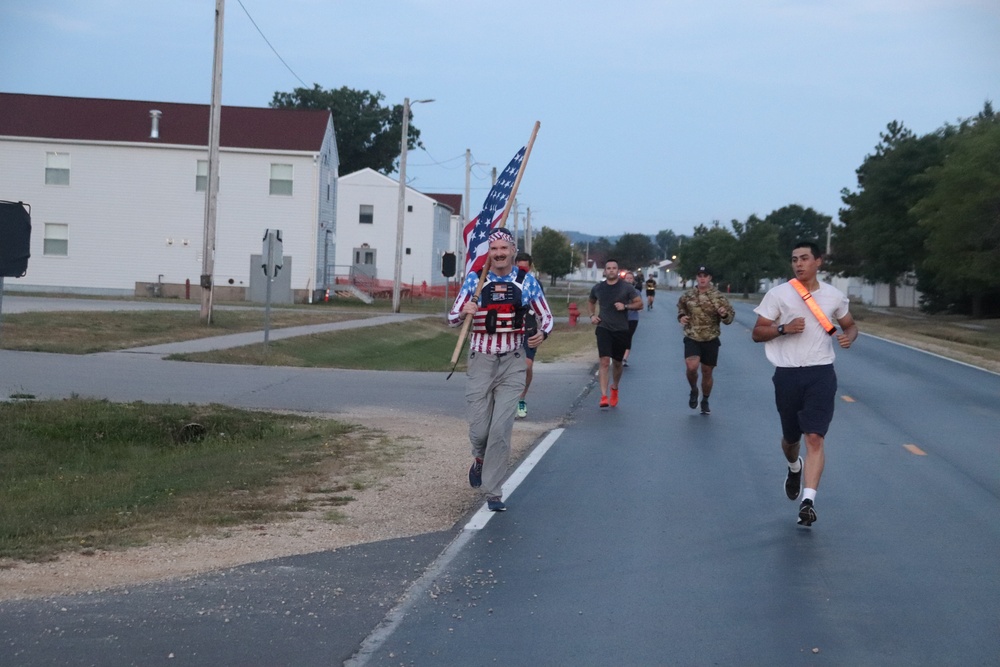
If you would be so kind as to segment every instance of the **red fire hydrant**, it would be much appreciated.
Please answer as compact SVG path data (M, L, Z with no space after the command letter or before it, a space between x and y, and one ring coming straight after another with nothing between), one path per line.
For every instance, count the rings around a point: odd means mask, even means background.
M580 313L577 305L575 302L571 302L568 304L569 326L576 326Z

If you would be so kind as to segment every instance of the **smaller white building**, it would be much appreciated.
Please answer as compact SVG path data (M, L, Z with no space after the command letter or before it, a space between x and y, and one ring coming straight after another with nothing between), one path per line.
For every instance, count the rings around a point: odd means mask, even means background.
M375 294L391 291L395 276L396 242L398 225L399 181L368 168L338 178L336 257L333 271L338 278L360 272L375 279ZM443 286L446 281L441 272L441 261L444 252L451 250L452 209L433 197L407 187L405 193L401 282L404 289L421 290L425 283L427 287Z

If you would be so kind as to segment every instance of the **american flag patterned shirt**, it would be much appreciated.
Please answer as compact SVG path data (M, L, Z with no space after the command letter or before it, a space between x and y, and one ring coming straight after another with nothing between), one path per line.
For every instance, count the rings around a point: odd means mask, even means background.
M540 285L531 273L525 275L521 289L522 305L530 308L537 318L538 330L547 334L552 331L554 320ZM490 334L473 331L470 340L470 351L491 354L503 354L517 350L523 346L523 331ZM475 272L469 272L448 315L449 326L457 327L462 323L462 308L474 296L479 280L479 275ZM487 273L486 281L513 283L517 280L518 270L515 266L510 273L504 276L498 276L492 272ZM480 302L480 308L476 316L485 316L485 310Z

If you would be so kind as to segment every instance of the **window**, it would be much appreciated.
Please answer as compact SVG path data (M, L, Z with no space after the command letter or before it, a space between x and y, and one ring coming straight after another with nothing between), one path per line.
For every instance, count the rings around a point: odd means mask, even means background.
M44 228L44 233L43 254L47 256L68 256L68 225L64 224L50 223L45 223Z
M207 191L208 177L208 160L198 160L196 168L196 181L195 185L196 192L203 192Z
M359 218L359 224L373 224L374 218L374 205L365 205L360 205Z
M45 183L51 185L69 185L70 181L70 153L47 152L46 157Z
M270 183L269 194L289 196L293 195L293 166L290 164L271 164L270 169Z

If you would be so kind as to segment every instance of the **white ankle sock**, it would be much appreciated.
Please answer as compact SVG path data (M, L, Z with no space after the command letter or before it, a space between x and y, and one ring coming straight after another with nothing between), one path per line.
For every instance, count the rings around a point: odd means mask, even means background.
M817 490L810 488L804 488L802 495L803 500L810 500L815 501Z
M801 471L801 459L797 458L794 463L788 463L789 470L793 473L797 473Z

